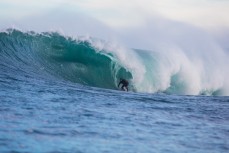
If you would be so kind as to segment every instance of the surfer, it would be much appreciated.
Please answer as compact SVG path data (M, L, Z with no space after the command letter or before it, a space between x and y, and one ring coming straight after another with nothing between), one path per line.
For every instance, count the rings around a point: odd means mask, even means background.
M126 80L121 78L119 83L118 86L119 87L121 83L122 85L121 89L124 91L125 91L125 88L127 92L128 90L128 86L129 82Z

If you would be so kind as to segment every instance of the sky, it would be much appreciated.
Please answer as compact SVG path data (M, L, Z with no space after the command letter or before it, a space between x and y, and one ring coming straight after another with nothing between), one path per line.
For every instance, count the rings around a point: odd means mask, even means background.
M22 20L34 16L38 16L46 13L52 10L70 10L79 14L83 14L101 22L106 25L113 28L131 27L143 25L149 17L154 16L159 16L176 21L183 22L206 29L210 29L229 28L229 20L228 16L229 12L229 0L130 0L63 0L0 0L0 22L2 23L8 20L8 22Z
M129 47L152 49L153 44L166 43L172 43L183 40L185 38L190 39L186 41L192 41L200 38L201 37L216 39L221 46L229 51L229 46L228 42L229 38L229 0L130 0L46 0L0 0L0 30L4 30L10 28L14 28L26 31L34 31L39 32L56 31L64 35L73 37L84 36L94 37L118 43L122 42Z
M97 1L87 0L83 2L76 4L85 10L91 12L92 15L102 20L108 24L112 26L128 26L134 24L141 24L147 16L162 16L174 20L186 22L193 24L197 26L200 26L208 28L212 28L222 26L229 27L229 19L226 14L229 14L229 0L132 0L131 2L127 0L103 0Z

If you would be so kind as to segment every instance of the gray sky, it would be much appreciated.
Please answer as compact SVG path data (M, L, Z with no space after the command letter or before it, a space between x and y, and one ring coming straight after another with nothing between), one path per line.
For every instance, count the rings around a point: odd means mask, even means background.
M173 20L184 22L207 29L228 28L229 26L229 0L38 0L0 0L0 22L3 22L5 20L16 21L21 20L25 18L42 15L48 12L53 9L64 9L83 14L101 22L108 26L118 28L127 27L140 26L145 24L145 20L150 16L161 16Z
M50 31L57 31L68 36L90 36L120 43L121 42L130 47L151 49L155 44L164 43L169 43L187 38L193 41L200 37L200 36L208 38L212 37L214 35L221 45L228 50L229 46L227 41L229 37L229 0L38 0L0 0L0 31L9 28L14 28L26 31L30 30L39 32Z

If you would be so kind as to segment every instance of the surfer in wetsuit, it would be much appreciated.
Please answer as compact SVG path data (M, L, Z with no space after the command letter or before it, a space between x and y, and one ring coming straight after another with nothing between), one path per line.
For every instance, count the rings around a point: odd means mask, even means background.
M122 85L121 89L122 89L124 92L126 88L126 92L127 90L128 92L128 86L129 82L126 80L121 78L119 83L118 86L119 87L121 83ZM124 88L124 87L125 87L125 88Z

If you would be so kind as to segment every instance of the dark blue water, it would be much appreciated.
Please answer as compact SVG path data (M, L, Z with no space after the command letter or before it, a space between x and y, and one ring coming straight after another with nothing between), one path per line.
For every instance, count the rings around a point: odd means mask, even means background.
M17 79L12 76L3 78L1 74L0 109L0 152L115 152L188 152L228 152L229 147L229 97L223 97L182 96L158 94L145 94L129 93L103 89L82 86L67 82L61 82L57 80L40 79L36 79L26 76L21 76Z
M0 153L7 153L43 152L54 153L58 152L69 153L98 153L104 152L115 153L136 153L167 152L182 153L187 152L204 153L208 152L215 153L227 153L229 150L229 97L217 96L201 96L169 95L161 93L155 94L150 94L130 92L124 92L116 90L94 87L78 83L68 77L63 77L63 72L60 76L53 72L53 65L44 61L33 55L33 60L29 61L29 56L20 56L23 49L17 50L18 46L14 44L10 47L6 45L5 40L1 36L0 81ZM31 52L32 45L25 50Z

